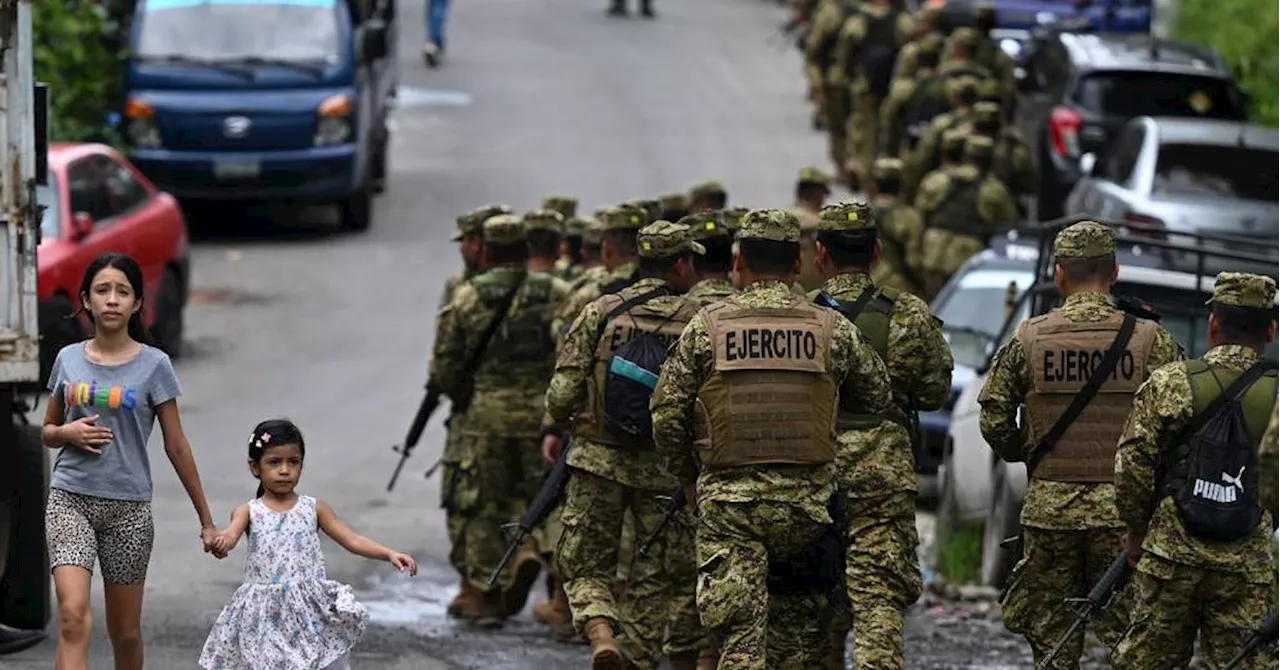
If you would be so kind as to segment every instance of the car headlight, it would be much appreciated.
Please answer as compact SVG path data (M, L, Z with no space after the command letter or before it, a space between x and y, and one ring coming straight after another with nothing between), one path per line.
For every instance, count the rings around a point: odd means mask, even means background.
M314 142L316 146L326 146L344 143L350 138L352 129L351 122L353 106L351 98L343 93L326 99L317 107L318 124Z

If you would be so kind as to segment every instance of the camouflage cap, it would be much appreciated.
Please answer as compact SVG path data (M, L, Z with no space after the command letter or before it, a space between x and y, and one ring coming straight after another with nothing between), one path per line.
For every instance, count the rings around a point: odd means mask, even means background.
M986 78L977 81L977 91L978 99L983 102L995 103L999 103L1002 99L999 81L994 78Z
M585 217L578 220L583 221L582 240L582 244L586 246L600 246L602 239L603 226L597 218L591 217Z
M812 184L819 185L830 190L831 177L818 168L811 166L800 169L797 179L797 183L804 184Z
M681 218L678 223L688 226L694 239L699 240L733 236L733 231L725 224L723 212L704 211L687 215Z
M585 229L586 223L586 218L575 217L567 218L564 222L563 233L564 237L572 237L581 238Z
M637 235L638 256L649 258L671 257L687 252L701 255L705 253L705 248L693 238L690 228L686 225L660 220L642 228Z
M645 211L650 222L655 222L661 219L663 211L663 206L660 198L644 198L638 200L637 204Z
M823 231L850 231L870 229L875 228L875 209L865 201L849 200L825 206L820 210L818 230Z
M566 219L572 218L576 215L578 204L578 200L572 196L558 195L549 195L543 198L540 209L547 210L552 210L557 212Z
M661 195L659 199L664 212L688 210L688 198L686 193L680 192L672 192Z
M450 239L454 241L459 241L466 235L483 235L483 225L488 218L502 214L509 214L513 212L512 208L506 205L496 204L492 204L479 207L459 216L457 220L457 231Z
M945 93L947 97L952 98L972 93L976 93L979 83L978 78L970 75L956 75L947 78L944 84Z
M632 198L617 205L621 208L637 212L642 216L644 220L642 226L655 221L660 217L660 213L653 210L649 200L640 198ZM651 201L656 203L657 201ZM660 207L660 204L656 206Z
M983 37L979 31L971 27L959 27L952 31L947 40L949 44L961 44L969 48L976 48L982 43Z
M991 137L977 134L969 134L964 141L964 156L967 158L987 158L992 156L994 152L994 142Z
M633 207L606 207L598 211L598 217L602 225L602 230L638 230L648 224L643 211Z
M943 153L948 155L957 153L962 151L968 134L964 129L956 128L946 130L942 134L940 148Z
M778 209L759 209L750 211L742 218L741 227L737 234L737 239L756 239L786 242L799 242L800 236L800 225L796 216L789 211Z
M705 196L720 195L726 195L727 191L721 182L714 180L704 180L694 185L689 192L689 199L693 201Z
M872 166L872 175L873 179L878 179L901 175L904 168L904 163L902 159L883 157L875 160Z
M1217 304L1228 306L1271 310L1274 306L1277 289L1277 282L1269 276L1238 272L1222 272L1216 276L1213 297L1205 304Z
M1108 227L1093 221L1082 221L1062 229L1056 236L1053 249L1055 258L1093 258L1114 254L1116 250L1116 236L1114 231Z
M483 225L483 233L486 243L499 244L512 244L523 242L525 238L524 224L520 217L510 214L501 214L488 218Z
M730 207L716 212L720 217L721 223L732 233L736 234L742 227L742 220L750 210L744 207Z
M564 218L558 211L550 209L538 209L526 213L523 218L526 233L534 231L551 231L561 235L564 231Z
M993 124L999 125L1000 121L1001 111L1000 106L993 102L984 101L973 104L973 112L976 123L983 125L989 126Z

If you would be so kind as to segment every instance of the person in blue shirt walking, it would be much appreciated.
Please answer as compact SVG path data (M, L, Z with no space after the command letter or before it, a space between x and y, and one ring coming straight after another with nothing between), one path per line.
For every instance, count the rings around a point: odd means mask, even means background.
M433 68L438 67L444 55L445 49L445 27L448 15L450 0L427 0L425 14L426 42L423 48L423 56L428 66Z

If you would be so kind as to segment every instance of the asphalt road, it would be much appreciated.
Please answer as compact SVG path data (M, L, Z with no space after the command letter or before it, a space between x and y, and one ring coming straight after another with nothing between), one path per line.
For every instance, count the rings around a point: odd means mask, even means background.
M188 355L176 364L185 392L180 404L214 513L221 523L256 487L245 466L247 433L261 419L283 415L298 422L311 446L300 491L323 498L358 531L418 557L424 571L410 583L388 565L357 559L325 540L329 575L358 587L376 622L354 656L356 668L533 670L582 666L586 648L551 644L526 614L497 634L469 631L442 616L455 581L446 563L447 544L437 484L420 475L439 453L444 432L435 420L393 495L384 490L396 457L389 446L401 438L420 398L440 287L459 264L450 236L456 214L487 202L504 202L524 211L550 191L576 194L585 208L683 188L706 176L725 181L733 206L788 206L797 169L811 163L825 166L823 138L809 129L798 54L768 42L786 11L761 0L657 1L658 20L605 18L603 0L469 0L453 5L448 60L440 70L427 70L420 60L422 2L401 0L401 106L395 115L388 191L376 201L376 220L367 235L341 235L317 215L276 217L284 231L209 235L193 249L193 298L188 313ZM243 553L218 562L199 550L198 522L156 439L153 444L157 546L151 565L144 620L150 668L193 669L209 625L241 579ZM987 618L965 608L922 604L908 631L917 667L996 667L1026 661L1020 647ZM3 661L3 667L18 670L52 667L52 641ZM99 592L94 592L97 627L92 667L110 667ZM230 223L216 215L200 222L215 230Z

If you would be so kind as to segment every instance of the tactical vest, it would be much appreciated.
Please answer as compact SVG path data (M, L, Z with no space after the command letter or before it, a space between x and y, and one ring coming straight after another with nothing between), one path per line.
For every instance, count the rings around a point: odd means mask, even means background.
M702 465L709 470L756 464L821 464L834 462L836 451L834 425L838 388L829 366L835 318L840 318L833 310L821 309L798 297L790 306L781 308L753 308L742 306L732 299L703 308L714 356L714 370L698 391L695 413L695 446Z
M1057 421L1103 359L1121 327L1125 315L1117 310L1101 322L1072 322L1056 310L1024 322L1018 330L1027 363L1030 391L1025 399L1028 433L1031 443L1037 443ZM1155 322L1139 319L1129 342L1109 378L1104 381L1098 392L1039 464L1033 477L1044 480L1083 483L1112 483L1117 443L1133 404L1133 395L1148 376L1148 359L1159 326Z
M871 347L882 360L887 360L889 337L890 315L900 292L888 287L877 287L875 294L852 322L869 341ZM837 422L837 429L841 431L875 428L885 417L881 415L864 412L862 407L849 403L841 402Z
M619 347L640 332L655 332L670 344L677 341L688 322L697 311L698 305L682 298L682 303L674 314L670 315L653 307L649 302L634 307L606 321L597 344L593 368L589 381L586 408L575 420L575 432L578 437L609 446L636 449L652 449L652 443L624 443L612 435L604 426L603 394L611 358ZM607 314L628 299L657 288L627 289L605 296L600 307L602 313Z
M861 13L860 3L850 0L846 0L840 7L841 17L840 22L826 35L818 48L816 61L824 75L835 64L837 47L844 22L856 15Z
M978 205L978 199L983 179L982 175L972 179L950 174L947 193L940 205L928 214L925 222L927 227L945 230L964 235L976 235L976 231L983 228Z
M1020 139L1008 133L1002 133L996 143L990 174L1001 181L1012 191L1015 178L1013 160L1015 149L1021 145Z
M860 72L866 81L872 93L881 99L886 95L892 80L896 56L898 49L896 29L899 12L891 11L881 16L864 13L866 32L856 53L851 55L857 62L846 64L846 72Z
M524 276L522 288L518 289L505 317L497 328L475 373L477 383L492 386L510 386L512 379L550 379L554 368L554 355L555 345L551 335L551 324L559 304L551 300L554 278L547 274L533 273ZM499 281L497 276L486 274L472 280L472 285L478 293L481 301L490 311L513 287L509 282Z

